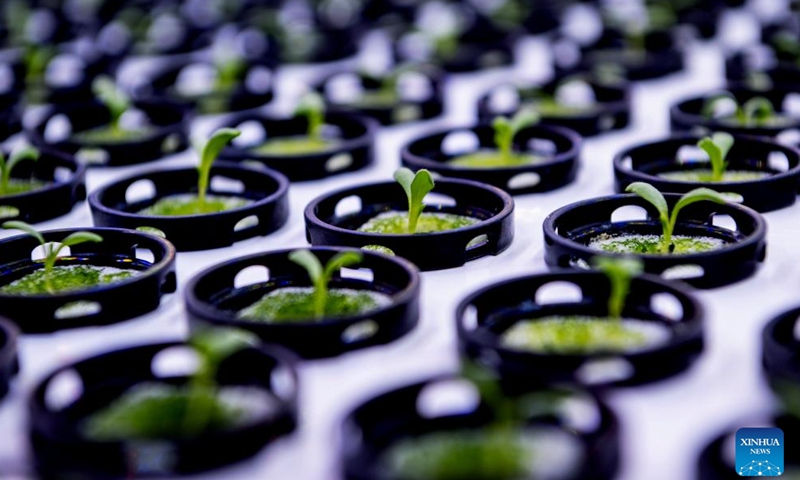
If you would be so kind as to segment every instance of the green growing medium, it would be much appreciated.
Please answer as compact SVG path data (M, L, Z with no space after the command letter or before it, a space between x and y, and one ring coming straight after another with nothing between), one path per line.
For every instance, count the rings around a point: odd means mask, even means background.
M307 136L293 136L291 137L280 137L268 140L264 143L252 149L254 153L265 155L272 155L276 156L283 155L304 155L325 152L337 147L338 141L320 138L316 138Z
M38 269L31 273L0 288L0 293L15 295L25 295L48 294L80 290L116 282L135 276L139 273L134 270L125 270L113 267L105 267L89 265L70 265L66 266L54 266L52 273L52 291L48 290L46 280L46 273L44 268Z
M381 89L377 90L369 90L363 91L357 99L350 103L351 106L362 108L387 108L395 106L400 100L398 95L395 89Z
M487 429L480 430L445 431L425 434L419 437L404 440L390 447L383 455L384 463L393 476L409 480L517 480L534 477L535 472L533 439L528 435L502 429Z
M715 117L721 124L733 127L752 127L754 126L760 127L777 128L788 127L794 124L796 120L783 115L775 114L768 118L760 118L755 126L752 121L745 121L734 115L719 117Z
M666 172L658 174L659 177L670 180L688 182L705 182L703 183L715 182L713 171L704 169L693 170ZM762 179L771 175L769 172L740 170L729 170L724 172L720 182L744 182Z
M546 157L530 154L513 152L507 155L498 150L492 150L484 149L468 154L456 157L447 162L449 165L472 168L491 168L514 167L539 163L545 161Z
M549 98L542 98L530 102L528 105L533 108L543 117L570 117L590 115L596 113L598 108L597 105L587 105L583 106L575 105L568 105Z
M251 204L252 201L239 198L208 195L203 202L196 195L173 195L159 200L151 206L136 212L141 215L164 216L185 216L217 213L242 207Z
M9 180L6 195L0 194L0 197L21 194L36 190L42 188L48 184L37 180L31 180L13 179L13 178Z
M312 288L282 288L264 295L261 299L237 313L237 317L246 320L271 323L286 323L315 321L315 303L314 292ZM345 289L330 289L328 294L324 310L323 318L332 318L353 316L374 310L390 302L387 296L373 292Z
M471 217L453 214L443 213L422 213L419 217L415 233L429 233L452 230L473 225L479 222L479 219ZM384 212L372 218L357 229L361 232L387 234L408 234L408 213L404 211L391 211L389 212Z
M124 129L110 125L107 125L90 129L73 134L74 141L86 144L108 144L125 143L137 141L147 138L153 135L155 129L149 128L140 128L132 130Z
M635 351L659 341L665 334L652 323L644 321L583 316L551 316L533 320L526 320L517 323L502 334L501 341L504 346L511 349L550 354L576 354L619 353Z
M664 254L670 254L662 250L662 237L658 235L626 235L614 236L606 234L602 234L590 240L588 247L601 251L617 253ZM725 242L720 239L709 237L701 237L673 235L671 240L675 247L671 254L686 254L706 252L718 249L724 246Z

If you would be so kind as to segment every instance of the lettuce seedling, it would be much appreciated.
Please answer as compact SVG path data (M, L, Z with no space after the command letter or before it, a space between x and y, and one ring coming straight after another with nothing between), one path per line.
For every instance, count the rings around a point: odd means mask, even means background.
M738 103L733 95L727 91L718 95L713 96L706 100L703 106L701 113L705 118L715 118L718 105L722 102L726 101L730 101L734 102L735 106L733 117L738 125L744 127L758 127L767 125L775 116L775 109L771 101L766 98L759 96L754 97L741 104Z
M504 116L496 117L493 122L494 138L496 147L504 158L508 160L512 159L512 153L513 139L519 131L539 121L539 116L534 108L522 108L510 119Z
M0 227L4 229L19 230L35 238L45 250L44 266L45 270L45 285L47 290L52 294L55 290L52 281L52 273L59 254L64 248L88 242L93 242L98 243L103 241L102 237L94 233L85 231L79 231L71 234L59 242L59 246L54 248L53 243L46 242L42 234L29 224L19 221L9 221L2 224Z
M413 234L416 232L418 220L424 207L423 202L425 197L434 187L435 183L429 171L425 169L421 169L414 174L410 169L403 167L394 172L394 179L401 185L407 195L408 205L408 233Z
M324 124L325 110L325 104L323 99L317 92L309 92L301 98L295 111L295 116L300 116L305 117L307 124L307 134L310 139L317 140L322 140L322 128Z
M608 316L613 319L621 319L627 297L630 291L630 284L632 280L643 272L643 262L639 259L628 257L623 258L605 257L600 256L592 258L592 263L594 267L604 273L609 280L611 287L608 302Z
M199 173L198 180L198 199L201 204L205 202L209 182L210 172L212 165L223 148L233 139L240 135L241 131L231 128L220 128L212 133L212 135L202 148L200 162L197 168Z
M704 201L711 201L720 204L724 204L730 201L730 195L723 194L707 188L699 188L689 191L680 198L670 213L666 200L662 193L651 185L643 182L633 182L626 188L627 192L635 193L653 205L659 213L659 218L662 228L661 253L672 253L674 247L672 237L679 213L685 207L693 203Z
M0 154L0 197L9 194L9 185L12 172L15 167L21 162L26 160L37 161L39 157L39 151L34 148L25 148L12 153L7 162L1 151Z
M729 134L724 132L717 132L709 137L705 137L698 142L697 146L704 150L709 156L712 170L712 181L718 182L723 180L723 177L728 164L725 158L733 145L734 141L733 137Z
M313 293L314 315L315 319L320 319L324 318L326 306L328 301L328 285L333 274L342 268L357 264L361 262L363 258L362 254L358 252L342 252L335 255L323 266L318 257L308 250L303 249L294 251L289 254L289 259L293 262L303 267L307 272L314 288Z
M130 108L131 102L130 98L118 87L110 77L106 76L99 76L93 81L92 86L93 93L104 105L108 109L110 116L109 125L112 131L117 132L121 131L120 120L123 114Z

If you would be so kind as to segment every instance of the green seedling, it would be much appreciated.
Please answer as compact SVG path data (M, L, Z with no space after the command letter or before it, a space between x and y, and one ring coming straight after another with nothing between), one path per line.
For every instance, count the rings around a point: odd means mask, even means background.
M540 117L534 108L522 108L511 119L501 116L494 119L493 124L495 145L505 159L510 160L512 156L513 141L518 132L523 129L538 122Z
M423 202L425 197L434 187L435 183L429 171L425 169L421 169L414 174L409 168L401 168L394 172L394 179L402 186L407 196L408 204L408 233L413 234L416 232L418 221L424 207Z
M59 242L58 248L51 243L46 242L42 234L29 224L19 221L9 221L2 224L1 229L19 230L35 238L45 250L44 266L45 270L45 282L46 288L50 293L54 293L55 289L52 283L52 273L59 254L64 248L69 247L88 242L93 242L98 243L103 241L102 237L94 233L85 231L79 231L71 234Z
M718 105L722 102L728 102L732 101L735 105L735 109L733 117L738 125L742 127L759 127L767 125L776 117L774 105L767 98L759 96L754 97L741 104L739 104L735 97L730 92L725 92L718 95L713 96L706 100L701 111L702 115L707 118L715 118Z
M12 153L7 161L2 153L0 151L0 197L9 194L9 185L12 172L15 167L21 162L26 160L37 161L39 157L39 150L32 148L25 148Z
M230 141L239 136L241 132L239 130L228 128L222 128L213 132L209 139L202 148L200 162L197 168L199 173L198 180L198 200L202 205L206 199L206 194L208 187L211 167L221 151Z
M635 193L653 205L657 209L662 228L661 253L672 253L674 247L672 237L679 213L685 207L691 204L702 201L710 201L720 204L724 204L730 201L730 195L723 194L707 188L698 188L684 194L678 201L670 213L666 200L662 193L651 185L643 182L633 182L626 188L627 192Z
M724 174L728 164L726 157L734 143L734 139L730 134L723 132L717 132L709 137L705 137L698 142L697 146L704 150L708 154L712 170L712 181L718 182L723 180Z
M318 257L308 250L303 249L290 252L289 259L293 262L303 267L307 272L314 288L313 293L314 315L316 319L321 319L325 316L325 311L328 300L329 289L328 285L334 273L338 271L342 268L358 264L362 261L363 255L358 252L342 252L335 255L323 266Z
M131 102L130 98L118 87L110 77L104 76L100 76L93 81L92 88L94 94L105 106L108 110L110 115L110 120L109 125L112 131L119 132L121 129L120 124L120 120L123 114L130 108Z
M295 116L305 117L307 124L307 134L310 139L320 141L322 140L322 128L324 124L325 110L325 104L323 99L318 93L310 92L302 97L295 111Z
M630 291L630 285L632 280L643 272L643 264L640 259L632 258L594 257L592 261L594 267L604 273L609 280L611 286L608 303L608 316L613 319L621 320L626 300Z

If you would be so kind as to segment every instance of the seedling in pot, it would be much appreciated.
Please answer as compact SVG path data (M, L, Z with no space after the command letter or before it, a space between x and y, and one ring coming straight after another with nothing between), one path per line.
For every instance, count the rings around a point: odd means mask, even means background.
M415 173L404 167L397 170L394 175L395 180L400 184L406 194L408 208L407 212L387 211L374 217L357 229L363 232L389 234L412 234L429 233L454 229L472 225L478 222L476 218L447 213L423 213L424 207L423 203L427 194L432 191L435 185L433 178L428 170L422 168Z
M542 160L539 156L527 153L518 153L513 150L513 141L518 132L527 127L536 124L539 120L539 116L534 108L528 107L519 110L511 119L501 116L494 119L492 126L494 133L495 150L485 149L457 157L449 161L451 165L475 168L510 167L534 163Z
M342 268L357 265L364 259L360 252L342 252L334 255L324 266L315 254L307 249L291 251L288 258L305 269L312 284L312 288L294 287L283 287L272 291L253 304L238 312L237 317L247 320L272 323L289 322L305 322L321 321L325 319L357 315L378 308L391 302L388 296L373 291L342 288L330 288L329 284L333 275Z
M12 179L11 176L15 167L20 163L24 161L37 161L39 157L39 150L32 148L24 148L11 154L7 162L4 155L0 151L0 197L24 193L41 187L42 183L32 179L26 180Z
M166 216L178 216L208 214L234 209L251 203L251 201L238 197L215 195L208 195L207 191L209 186L211 167L222 149L234 138L240 135L240 131L229 128L221 128L212 133L211 137L202 147L200 151L200 161L197 167L198 175L197 194L186 194L169 196L159 200L154 204L138 212L143 215Z
M90 439L101 442L146 439L159 439L164 440L196 438L210 432L221 431L244 427L263 420L275 413L276 399L267 391L261 388L245 386L221 386L217 384L217 373L222 362L240 350L254 346L258 343L257 337L247 332L235 329L209 329L195 334L188 340L188 344L198 356L199 364L183 386L169 383L145 382L134 385L106 407L86 418L82 426L82 433Z
M714 95L706 100L700 113L704 118L717 120L732 126L748 128L759 127L778 127L790 123L789 119L782 115L776 113L773 104L767 98L758 96L751 98L741 105L731 93L725 92L718 95ZM725 104L733 104L733 112L726 112Z
M0 288L0 293L13 295L50 294L82 289L123 280L136 274L134 270L125 270L112 267L103 267L84 264L57 266L59 253L65 248L88 242L102 242L102 237L92 232L80 231L71 234L59 242L57 246L52 243L46 242L42 234L30 225L19 221L10 221L2 224L3 229L19 230L35 238L44 249L45 259L37 261L43 263L43 268L38 269Z
M76 141L91 144L114 143L136 141L151 134L152 128L146 125L130 129L122 127L121 120L124 114L131 109L131 101L127 94L120 89L109 76L101 76L96 78L92 84L92 89L96 97L108 110L110 118L107 124L84 131L76 132L73 136Z
M269 138L262 144L254 149L257 154L276 156L293 156L314 154L329 150L336 145L337 141L323 136L323 130L325 119L325 104L323 99L317 92L310 92L302 97L295 111L295 117L306 119L307 129L304 135Z
M522 94L530 99L526 103L536 112L543 117L550 117L567 118L595 113L598 103L591 85L581 77L565 79L556 86L552 95L541 88L528 90Z

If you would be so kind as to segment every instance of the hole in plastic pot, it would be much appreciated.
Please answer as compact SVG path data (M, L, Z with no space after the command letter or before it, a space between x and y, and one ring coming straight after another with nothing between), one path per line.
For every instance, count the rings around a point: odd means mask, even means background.
M296 387L294 378L288 368L283 366L277 366L271 373L270 383L272 390L277 396L287 400L289 400L293 398Z
M632 377L635 372L634 366L624 358L615 357L586 361L576 372L576 377L583 383L587 385L591 385L612 383L626 380Z
M488 235L483 234L475 237L468 242L465 248L467 251L471 250L476 249L488 243L489 241Z
M84 390L83 381L77 371L73 369L69 369L56 374L50 381L44 393L44 402L46 407L52 411L61 411L72 404L82 396Z
M780 108L782 112L791 117L800 118L800 93L793 92L787 94L784 98Z
M474 331L478 326L478 308L474 305L468 305L465 309L463 315L463 325L466 331Z
M543 155L553 155L557 154L558 150L556 145L554 141L548 139L538 138L531 138L527 143L527 148L532 152Z
M474 132L466 130L461 130L450 133L444 137L441 146L441 151L447 155L453 156L475 151L481 146L478 137Z
M780 132L775 138L776 142L782 145L793 147L800 145L800 130L796 129L790 129Z
M147 179L143 179L134 182L130 185L128 187L125 193L125 199L128 204L132 204L154 198L156 195L156 188L153 181Z
M559 409L566 427L577 432L590 432L597 431L600 427L602 423L602 415L595 402L586 397L580 396L571 396L562 400Z
M187 346L172 346L157 353L153 358L151 362L151 371L154 376L158 378L164 378L189 376L196 372L200 364L200 357L193 349Z
M467 380L457 379L439 381L425 386L418 395L416 405L417 411L421 417L428 419L463 414L474 412L480 404L480 395L475 386Z
M695 145L682 145L677 151L675 157L678 162L682 164L703 163L709 162L709 158L707 153L699 147Z
M664 279L672 280L677 279L683 280L687 279L700 278L705 274L703 267L693 264L683 264L670 267L663 271L661 275Z
M135 253L136 258L143 261L147 262L151 264L155 262L155 256L151 249L143 248L136 248Z
M48 242L43 245L39 245L31 251L31 260L34 261L45 259L47 255L47 252L56 250L63 245L57 242ZM57 257L62 257L69 256L71 252L69 246L64 247L58 252Z
M242 231L256 226L259 224L259 220L257 216L251 215L240 220L235 224L234 228L234 232Z
M780 172L784 172L789 170L790 166L788 157L782 152L774 151L769 154L767 161L769 168L773 169Z
M268 268L262 265L251 265L241 270L234 278L234 288L241 288L256 284L259 284L268 282L270 278L270 274Z
M353 195L341 199L335 207L334 212L337 217L342 217L351 214L359 212L362 210L362 201L360 197Z
M424 205L436 205L440 206L453 207L457 204L456 199L452 197L447 195L431 192L426 195L424 201L423 200Z
M102 307L100 303L92 301L76 301L68 303L57 309L54 313L54 318L59 320L86 317L99 314L102 310Z
M72 177L73 173L69 168L65 167L55 167L53 177L56 182L67 183Z
M66 140L72 133L72 125L68 117L63 114L56 114L47 121L43 133L45 140L49 143L57 143Z
M333 156L325 164L325 170L328 172L334 172L343 170L349 168L353 163L353 158L351 154L343 152Z
M683 307L679 300L673 294L663 293L657 293L651 297L650 309L654 312L672 321L678 321L682 319L684 314Z
M240 194L245 191L245 187L244 182L226 177L217 175L211 178L210 183L210 188L215 191L227 193L235 193Z
M271 70L263 66L253 66L246 76L244 84L247 91L257 94L266 94L271 90L273 81L273 74Z
M557 281L540 286L536 292L535 299L536 303L540 305L567 303L577 303L581 302L583 298L583 294L579 286L571 282Z
M518 190L527 188L531 188L537 185L541 182L541 176L534 172L527 172L525 173L521 173L514 176L507 182L508 189L513 190Z
M521 101L517 89L510 85L504 85L493 90L489 97L488 106L490 111L494 113L508 112L516 109L519 105Z
M634 205L627 205L616 209L612 214L610 219L612 223L635 221L642 221L648 219L647 211L642 207Z
M239 136L233 139L231 143L236 147L242 148L257 145L264 142L266 136L266 132L263 126L260 122L253 120L250 120L239 123L235 128L241 132Z
M340 277L344 279L353 279L371 283L374 281L374 274L373 270L366 268L362 268L354 269L345 267L340 269Z
M343 331L341 338L344 343L350 344L366 340L374 336L378 332L379 326L375 321L370 319L371 320L365 320L351 325Z
M714 214L712 220L712 224L715 226L733 231L737 231L737 226L736 222L730 215L720 214Z

